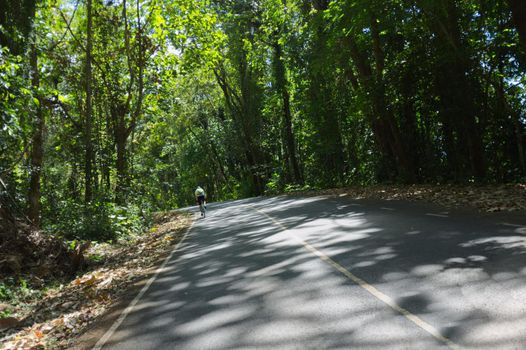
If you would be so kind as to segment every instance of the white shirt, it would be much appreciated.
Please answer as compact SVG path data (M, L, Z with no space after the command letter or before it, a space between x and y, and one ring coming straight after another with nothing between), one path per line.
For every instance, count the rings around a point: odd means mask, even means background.
M200 187L197 187L196 191L195 189L195 196L197 197L203 195L205 195L205 191Z

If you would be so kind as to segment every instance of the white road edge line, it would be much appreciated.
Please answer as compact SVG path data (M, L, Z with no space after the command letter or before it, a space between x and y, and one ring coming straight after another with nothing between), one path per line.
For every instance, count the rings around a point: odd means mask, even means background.
M373 296L387 305L392 309L401 314L417 326L425 331L436 339L442 342L452 349L458 350L462 349L462 347L443 335L434 327L409 311L399 305L390 297L380 291L359 277L358 277L341 265L296 235L292 234L293 237L301 243L304 247L323 261L327 263L337 270L349 279L364 289ZM249 206L254 210L262 214L268 218L275 224L286 231L290 232L287 226L278 221L268 214L252 205Z
M447 215L439 214L429 213L424 214L428 216L441 217L446 218L449 216Z
M519 228L523 227L522 225L512 224L504 222L500 224L506 226L510 227Z
M191 224L187 229L184 235L171 252L166 258L163 262L161 266L157 269L155 273L148 281L143 287L137 295L121 314L117 320L113 324L107 332L99 340L91 350L101 350L104 345L111 337L127 316L133 309L151 285L160 273L165 267L168 262L172 257L175 252L176 252L187 236L192 228L195 221L194 219Z

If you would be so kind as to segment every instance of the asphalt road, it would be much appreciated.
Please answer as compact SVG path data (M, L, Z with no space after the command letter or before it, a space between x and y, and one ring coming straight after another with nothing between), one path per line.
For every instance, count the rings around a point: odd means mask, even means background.
M520 216L484 215L466 212L445 212L441 208L408 202L351 200L345 197L317 197L309 198L277 197L211 204L206 219L197 219L184 241L145 293L104 345L103 349L458 349L526 349L526 218Z

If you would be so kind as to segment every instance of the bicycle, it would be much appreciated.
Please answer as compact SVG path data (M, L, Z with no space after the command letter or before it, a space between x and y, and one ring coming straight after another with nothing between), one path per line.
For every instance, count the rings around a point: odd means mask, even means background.
M199 186L196 187L195 194L196 202L198 203L200 212L201 212L201 217L203 217L204 218L206 214L206 198L205 191Z
M199 204L199 209L202 217L205 218L206 216L206 207L203 200Z

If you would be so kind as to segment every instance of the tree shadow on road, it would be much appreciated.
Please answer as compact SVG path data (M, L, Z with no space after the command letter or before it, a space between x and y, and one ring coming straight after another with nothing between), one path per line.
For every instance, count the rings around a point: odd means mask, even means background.
M404 325L409 321L392 309L385 315L386 305L377 300L365 303L363 298L372 298L362 288L345 278L329 265L318 260L291 236L308 243L360 278L393 298L399 306L439 328L442 334L467 347L482 349L508 348L526 342L524 323L526 312L524 308L506 313L498 312L514 306L514 298L526 296L526 257L523 238L509 228L496 226L488 220L460 217L425 217L428 207L416 206L408 209L406 204L389 203L389 208L380 209L376 204L342 198L313 197L307 198L278 197L265 199L255 199L211 205L208 217L196 223L195 231L181 247L178 259L173 259L120 328L107 348L134 348L223 349L259 348L360 349L440 349L446 346L416 327L410 333ZM496 338L488 328L500 329L511 323L514 329ZM287 228L277 227L269 218L254 211L252 206L268 214Z

